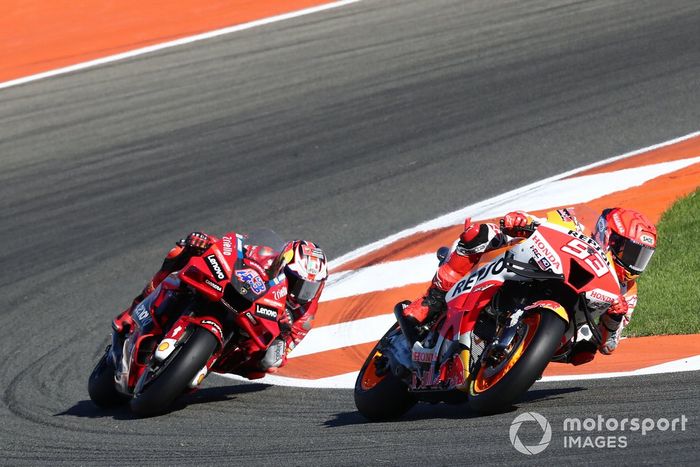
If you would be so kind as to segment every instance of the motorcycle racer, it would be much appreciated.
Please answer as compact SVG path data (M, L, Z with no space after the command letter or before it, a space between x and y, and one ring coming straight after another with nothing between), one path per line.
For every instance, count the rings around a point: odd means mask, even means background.
M614 267L620 286L619 294L599 320L598 327L603 341L597 348L586 340L576 344L568 361L576 366L593 360L597 350L604 354L611 354L617 347L623 328L628 324L637 302L637 291L636 280L645 269L656 247L657 235L655 226L642 214L636 211L617 207L604 210L599 217L592 236L607 253ZM447 308L445 296L452 286L478 264L484 253L506 245L519 238L527 238L532 233L527 227L537 218L522 211L513 211L505 215L500 221L500 225L489 223L472 224L470 217L465 220L464 229L454 249L438 268L425 295L403 307L402 315L405 323L402 327L410 344L421 339L428 329L427 324L446 313Z
M283 273L286 279L286 304L284 312L279 314L277 318L281 333L270 345L258 365L258 371L252 371L245 375L250 379L260 378L266 373L273 373L286 363L288 354L306 335L310 329L317 310L318 302L327 277L327 262L325 254L318 246L311 242L303 240L294 240L286 243L279 253L269 246L244 244L243 264L253 269L266 281ZM219 239L201 232L192 232L185 238L178 241L165 258L161 267L132 302L131 306L119 314L113 321L112 326L117 333L125 334L134 323L131 313L135 306L153 292L169 275L182 269L193 256L200 256ZM235 238L236 232L227 233L228 238Z

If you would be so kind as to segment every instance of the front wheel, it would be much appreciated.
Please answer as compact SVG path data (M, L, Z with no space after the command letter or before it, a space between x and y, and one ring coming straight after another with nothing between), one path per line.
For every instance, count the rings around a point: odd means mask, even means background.
M115 385L115 367L110 356L110 347L107 347L105 352L93 370L89 378L88 385L88 392L91 399L98 407L105 408L116 406L125 403L128 399L128 397L118 392Z
M191 381L204 366L215 351L218 344L216 337L204 328L197 327L186 341L157 369L147 369L141 378L148 378L147 384L137 384L137 388L141 388L133 397L130 403L130 407L133 413L141 417L152 416L165 412L175 399L183 393Z
M416 399L409 391L405 383L392 373L390 369L385 369L377 376L377 362L382 356L379 342L373 349L359 372L354 389L354 398L357 409L363 416L372 421L378 421L396 418L402 415L416 403ZM397 324L389 330L385 336L395 331Z
M560 344L566 326L563 320L550 311L538 309L523 317L517 339L506 358L498 363L482 365L472 378L469 387L469 405L480 413L493 413L509 407L519 397L527 391L541 375Z

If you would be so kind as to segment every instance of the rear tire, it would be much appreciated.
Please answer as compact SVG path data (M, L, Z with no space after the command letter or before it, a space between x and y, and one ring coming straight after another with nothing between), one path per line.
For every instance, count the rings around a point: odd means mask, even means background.
M503 376L486 389L480 388L485 378L480 379L485 369L481 368L473 378L469 386L469 403L471 407L480 413L486 414L498 412L509 408L513 402L527 391L542 374L561 342L561 337L565 331L566 325L564 321L553 313L547 310L536 310L532 313L540 316L535 330L527 330L533 333L528 344L527 337L523 339L526 343L519 358ZM516 351L508 357L511 361Z
M218 341L214 335L205 329L197 327L189 338L164 364L157 372L141 392L135 393L130 403L130 407L133 413L141 417L153 416L165 412L175 399L185 391L192 380L207 362L217 348ZM147 368L142 378L148 377L153 370Z
M98 407L105 408L112 407L123 404L128 400L128 397L117 391L115 384L115 368L110 356L110 347L108 347L104 354L98 362L91 374L88 381L88 392L91 399Z
M381 355L378 343L373 349L359 372L354 391L355 404L359 412L368 419L372 421L378 421L398 418L411 408L418 401L408 390L406 384L397 377L389 370L383 375L379 377L374 373L376 369L375 364L376 358ZM393 326L385 336L394 331L397 326Z

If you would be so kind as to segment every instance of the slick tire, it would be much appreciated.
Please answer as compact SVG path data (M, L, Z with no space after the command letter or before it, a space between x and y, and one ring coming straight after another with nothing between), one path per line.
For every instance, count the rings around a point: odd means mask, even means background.
M354 401L359 412L370 421L380 421L398 418L416 404L417 400L409 391L405 383L389 371L380 377L376 376L375 360L379 354L379 344L377 344L365 362L358 375L354 390ZM396 328L392 328L389 332L391 332Z
M88 392L91 399L98 407L105 408L117 406L125 403L129 398L118 392L115 386L115 368L109 356L109 347L95 367L90 376L88 382Z
M164 362L164 366L159 369L141 392L135 393L130 403L130 410L139 417L148 417L163 413L170 407L174 400L184 392L192 380L207 362L216 349L218 342L215 336L205 329L197 327L189 338L169 359Z
M469 405L478 412L484 414L496 413L510 408L513 402L524 394L540 376L550 361L559 345L566 326L563 320L548 310L535 310L528 328L529 339L523 339L526 343L520 355L507 372L485 389L482 376L484 368L480 369L473 378L469 386Z

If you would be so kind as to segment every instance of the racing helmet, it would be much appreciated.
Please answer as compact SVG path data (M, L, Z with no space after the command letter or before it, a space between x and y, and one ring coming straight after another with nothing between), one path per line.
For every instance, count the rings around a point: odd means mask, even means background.
M302 305L314 300L319 294L328 275L327 268L327 261L324 251L312 242L301 240L296 240L287 243L271 266L270 271L273 277L283 272L287 280L287 297L293 304Z
M602 247L607 249L611 254L618 277L622 281L628 281L636 279L646 268L655 250L657 242L657 230L653 223L645 216L638 211L622 208L612 208L603 210L598 220L592 236Z

